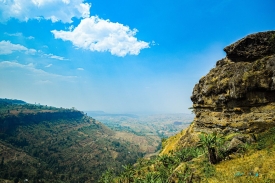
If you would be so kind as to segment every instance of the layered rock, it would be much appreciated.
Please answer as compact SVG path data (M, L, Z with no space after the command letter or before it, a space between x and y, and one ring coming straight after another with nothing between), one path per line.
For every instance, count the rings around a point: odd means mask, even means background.
M263 131L275 125L275 31L269 31L249 35L233 44L227 46L224 50L228 55L216 63L216 67L211 70L208 74L200 79L199 83L195 85L191 98L193 104L194 112L196 116L194 120L193 130L206 132L217 131L226 134L234 132L251 133L255 133Z

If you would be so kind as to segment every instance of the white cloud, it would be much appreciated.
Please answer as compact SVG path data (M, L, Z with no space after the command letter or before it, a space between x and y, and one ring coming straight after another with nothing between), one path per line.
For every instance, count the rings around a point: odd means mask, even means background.
M27 37L27 39L36 39L32 36L28 36L30 37Z
M48 84L52 84L52 82L48 80L40 80L35 83L36 84L42 84L43 85Z
M23 70L28 73L29 77L31 75L38 77L36 78L42 80L42 79L47 80L51 80L53 81L58 78L59 79L70 81L78 77L74 76L66 76L50 73L46 72L43 70L35 68L34 64L32 63L26 65L18 63L19 62L4 61L2 62L0 62L0 70L15 69L19 69Z
M28 49L26 52L26 54L29 54L34 55L38 52L34 49Z
M22 37L30 40L32 39L36 39L32 36L25 37L21 32L13 33L9 33L5 32L4 34L10 36L18 37ZM0 0L0 1L1 1L2 0Z
M40 50L30 49L22 45L18 44L14 44L9 41L1 41L0 44L0 55L6 55L11 54L16 51L22 51L26 54L31 55L37 55L43 57L43 56L48 58L60 60L69 60L63 57L52 54L46 54L44 53Z
M28 51L29 49L19 44L14 44L9 41L1 41L0 44L0 55L5 55L13 53L15 51Z
M51 67L53 65L51 64L46 65L48 66L44 66L47 68Z
M30 19L39 19L44 18L52 21L53 22L59 21L66 22L72 22L72 17L81 18L85 18L90 16L90 10L91 4L87 3L83 3L84 0L71 0L73 1L67 0L0 0L0 22L6 22L11 18L15 18L21 21L26 21Z
M20 32L14 33L9 33L5 32L4 34L10 36L12 36L19 37L24 35Z
M82 68L77 68L77 70L81 71L85 70Z
M74 26L72 25L68 27L68 30L71 31L74 29Z
M152 40L150 44L153 46L160 45L157 43L153 40L153 42Z
M42 54L45 56L49 58L60 60L69 60L67 59L66 59L63 57L51 54Z
M65 41L71 41L76 47L100 52L109 51L113 55L122 56L122 57L128 54L133 55L138 55L141 49L149 48L149 43L142 41L137 40L135 36L137 32L136 28L132 30L127 26L122 25L124 24L110 22L109 20L103 20L96 16L92 16L89 18L82 19L79 25L72 30L68 31L62 31L53 30L52 32L57 40L59 38Z
M19 44L14 44L9 41L1 41L0 44L0 55L4 55L11 54L16 51L23 51L27 54L34 55L38 52L34 49L29 49L24 46L23 46Z

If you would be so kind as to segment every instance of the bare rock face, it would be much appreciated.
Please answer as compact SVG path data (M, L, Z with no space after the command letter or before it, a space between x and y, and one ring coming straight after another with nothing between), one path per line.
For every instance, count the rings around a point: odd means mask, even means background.
M200 79L199 83L195 85L191 98L194 110L196 116L194 120L194 130L199 131L208 132L217 131L225 134L235 132L248 133L261 132L271 127L275 126L275 31L270 31L266 32L262 32L250 35L225 48L227 56L221 60L217 62L216 67L211 70L208 74Z
M274 44L272 36L274 35L275 31L269 31L267 32L262 32L254 34L249 35L246 37L224 48L224 50L227 54L227 57L233 61L233 62L248 61L252 62L260 58L274 54Z

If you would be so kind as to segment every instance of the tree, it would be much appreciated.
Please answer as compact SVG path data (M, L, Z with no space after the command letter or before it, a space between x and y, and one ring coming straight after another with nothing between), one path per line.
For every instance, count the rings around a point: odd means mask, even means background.
M158 158L161 163L166 167L176 164L178 164L178 160L174 159L173 157L166 154L163 155Z
M200 140L199 141L198 146L204 148L204 150L207 150L209 162L212 164L214 164L218 163L217 153L218 149L223 143L223 138L220 136L215 132L210 134L203 133L199 135Z
M133 182L134 174L134 170L133 166L132 166L128 164L129 165L123 165L121 166L125 169L124 170L121 174L121 178L123 179L123 182L130 183L128 182Z
M99 183L112 183L113 182L114 174L111 170L107 170L101 177L99 181Z
M145 181L143 182L148 183L162 183L162 182L159 178L159 176L154 174L150 172L146 174Z

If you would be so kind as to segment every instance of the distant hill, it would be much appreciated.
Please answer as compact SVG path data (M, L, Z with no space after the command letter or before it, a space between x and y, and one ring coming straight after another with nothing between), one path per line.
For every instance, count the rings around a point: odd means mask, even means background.
M4 98L6 99L0 98L0 103L1 105L6 104L28 104L24 101L15 99L8 99Z
M96 182L104 171L111 168L114 172L122 169L122 165L131 164L144 154L137 145L124 140L119 139L116 135L116 133L98 121L80 111L73 109L58 108L50 106L29 104L20 100L0 99L0 179L15 182L23 182L26 178L30 182Z

